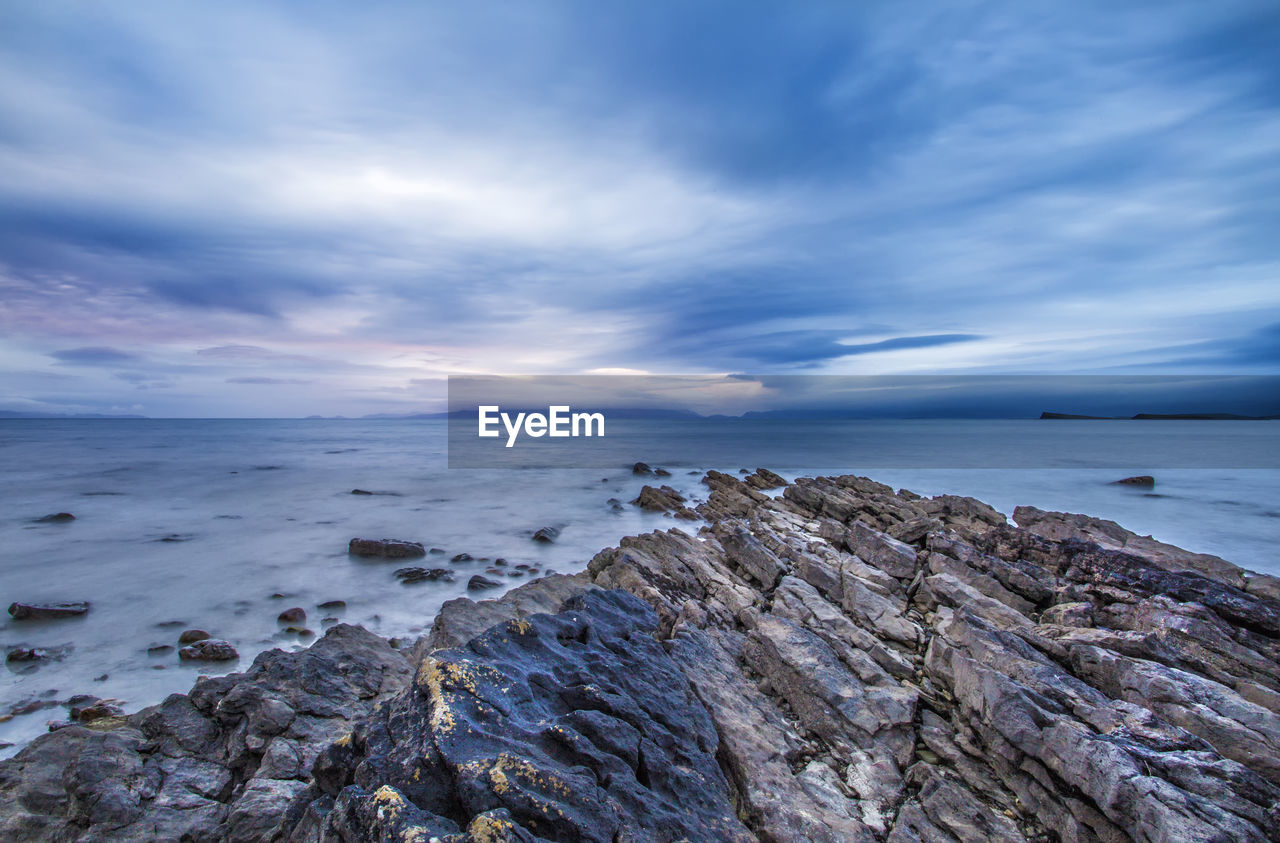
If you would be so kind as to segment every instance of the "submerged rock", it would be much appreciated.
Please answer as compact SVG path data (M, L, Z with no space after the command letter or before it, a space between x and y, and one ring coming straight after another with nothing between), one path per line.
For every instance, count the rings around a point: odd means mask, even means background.
M1155 483L1155 477L1148 475L1141 475L1139 476L1133 476L1114 481L1112 485L1120 485L1135 486L1149 488L1154 487Z
M11 664L34 664L52 661L59 661L65 658L74 647L70 643L58 646L50 647L46 646L30 647L23 645L18 645L11 648L6 652L5 661Z
M78 616L87 613L90 608L90 603L86 601L37 604L15 602L10 604L8 611L11 617L18 620L33 619L54 619Z
M34 519L35 523L65 523L75 520L75 516L71 513L67 512L59 512L50 514Z
M182 645L187 645L195 643L202 640L206 640L212 637L207 631L200 629L189 629L183 631L179 636L178 643Z
M454 578L451 569L439 568L427 569L419 567L410 567L396 570L393 575L404 584L411 584L421 582L442 580L446 582L452 582Z
M549 526L538 529L532 536L532 541L543 543L553 543L560 534L560 530L554 527Z
M374 539L352 538L349 543L349 554L364 557L381 557L391 559L422 557L426 555L426 550L422 543L391 539Z

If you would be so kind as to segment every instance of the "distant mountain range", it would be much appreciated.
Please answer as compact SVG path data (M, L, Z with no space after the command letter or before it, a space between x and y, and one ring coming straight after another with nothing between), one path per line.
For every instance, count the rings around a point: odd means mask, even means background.
M71 414L0 410L0 419L145 419L149 417L143 415L83 413Z
M716 415L705 416L690 410L665 408L589 408L588 412L599 412L612 419L667 420L756 420L850 419L864 418L849 411L826 408L814 410L794 409L766 411L749 411L740 416ZM1051 412L1045 411L1038 418L1045 420L1279 420L1280 415L1252 416L1227 413L1204 413L1170 414L1139 413L1131 416L1102 416ZM310 415L305 420L444 420L452 418L474 418L474 411L401 414L381 413L354 417ZM87 413L69 414L0 410L0 419L150 419L145 415ZM545 408L512 408L503 412L545 412ZM887 416L877 416L883 419L892 418Z

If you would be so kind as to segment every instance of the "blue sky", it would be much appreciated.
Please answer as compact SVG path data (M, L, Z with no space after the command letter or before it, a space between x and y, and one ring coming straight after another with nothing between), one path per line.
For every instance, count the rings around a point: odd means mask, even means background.
M189 416L349 414L441 409L448 374L609 372L806 374L1179 373L1263 374L1280 370L1280 5L1263 1L1211 3L536 3L12 3L0 18L0 409Z

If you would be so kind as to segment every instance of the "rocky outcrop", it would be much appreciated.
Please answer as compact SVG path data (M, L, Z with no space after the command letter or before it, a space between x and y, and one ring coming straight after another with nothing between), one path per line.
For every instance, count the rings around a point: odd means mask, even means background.
M1111 521L1081 514L1046 511L1028 506L1021 506L1014 509L1013 518L1017 525L1037 535L1054 540L1074 539L1096 544L1105 549L1118 550L1140 557L1166 570L1194 572L1230 586L1273 599L1280 599L1280 579L1244 570L1217 556L1193 552L1156 540L1150 536L1140 536Z
M673 488L669 486L654 487L646 485L642 489L639 495L631 503L647 511L655 512L670 513L675 517L686 520L699 520L699 515L686 506L686 498Z
M341 626L302 654L265 654L240 678L205 680L139 719L111 715L46 736L0 768L0 832L14 839L179 836L234 839L444 841L624 840L905 841L1277 840L1280 830L1280 604L1249 574L1221 560L1206 566L1091 520L1019 510L1017 527L980 501L954 496L927 498L857 477L801 478L771 497L759 485L773 480L760 471L743 479L711 471L697 536L677 529L631 537L596 555L581 575L544 577L493 600L446 602L429 634L402 658L363 631ZM369 653L345 670L366 671L381 659L381 679L318 695L352 702L301 728L300 688L348 674L339 665L302 663L361 635Z
M0 766L0 840L264 840L283 833L295 820L286 812L293 798L307 791L315 758L324 747L351 730L353 722L405 687L410 670L404 658L380 638L358 627L338 625L309 649L292 654L274 650L261 654L246 673L198 680L188 695L173 695L160 704L123 719L89 705L90 722L65 727L40 738Z
M297 839L482 840L755 840L735 816L727 782L715 758L718 742L715 726L678 664L653 635L658 619L648 605L622 591L594 591L570 600L559 615L537 614L492 628L463 647L433 652L419 665L411 689L357 727L349 739L325 751L316 763L313 799L293 834Z

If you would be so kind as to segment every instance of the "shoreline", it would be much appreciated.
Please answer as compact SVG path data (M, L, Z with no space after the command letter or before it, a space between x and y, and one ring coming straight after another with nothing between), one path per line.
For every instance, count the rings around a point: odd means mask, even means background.
M665 838L774 840L1036 839L1128 834L1205 840L1219 829L1238 839L1268 839L1280 779L1280 580L1128 532L1112 521L1021 507L1007 518L977 500L945 494L926 499L858 477L785 480L760 469L744 478L708 472L709 498L693 509L706 523L695 537L673 530L630 537L595 555L584 572L537 579L488 602L459 598L444 603L428 635L403 652L363 628L340 623L307 650L265 652L243 673L198 680L192 691L128 716L112 713L41 736L0 766L0 829L7 839L192 837L196 839L458 839ZM651 486L653 504L680 513L684 503Z

